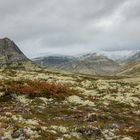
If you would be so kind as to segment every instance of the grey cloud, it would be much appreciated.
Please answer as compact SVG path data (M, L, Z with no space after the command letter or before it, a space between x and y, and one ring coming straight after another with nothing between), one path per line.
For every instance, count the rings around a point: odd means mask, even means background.
M1 0L0 3L0 36L2 37L6 36L14 40L27 55L30 56L36 55L43 52L50 52L52 51L57 53L59 51L62 53L74 53L74 50L79 52L92 51L105 51L136 50L140 49L139 45L140 27L139 29L140 21L140 4L139 0L99 0L47 0L19 0Z

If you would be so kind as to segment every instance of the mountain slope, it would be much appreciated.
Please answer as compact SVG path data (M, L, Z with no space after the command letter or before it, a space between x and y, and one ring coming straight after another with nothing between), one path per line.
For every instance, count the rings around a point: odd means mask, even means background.
M49 69L56 67L56 66L60 66L61 65L69 62L74 60L75 58L74 57L62 56L47 56L45 57L41 57L33 59L33 61L34 61L39 64L48 67L46 68L51 68Z
M80 57L78 59L60 67L60 69L65 70L69 70L74 72L78 72L88 74L107 74L112 73L118 69L119 67L119 65L117 63L110 59L105 56L96 54L97 53L92 53L94 54L87 54Z
M135 76L133 75L138 76L140 75L140 61L135 61L137 62L133 62L129 63L122 68L122 69L119 73L119 75L128 75Z
M140 51L136 53L127 59L128 62L133 62L140 61Z
M136 51L138 52L133 52L127 56L123 58L120 58L117 62L123 65L134 62L139 61L140 61L140 51Z
M121 70L119 73L119 74L128 75L140 75L140 51L130 56L126 59L122 61L123 63Z
M33 69L38 67L22 53L22 52L14 42L7 38L3 38L5 39L0 39L0 67L3 68L21 69Z

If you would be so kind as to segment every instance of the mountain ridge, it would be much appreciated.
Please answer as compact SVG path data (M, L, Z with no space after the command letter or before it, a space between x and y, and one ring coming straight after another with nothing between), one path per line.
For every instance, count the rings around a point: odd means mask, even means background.
M39 60L38 58L37 62L34 58L35 62L36 62L45 66L50 69L65 71L77 73L90 74L94 75L97 74L103 74L112 73L117 69L119 68L119 65L114 61L110 59L106 56L100 54L94 53L88 53L86 54L80 55L76 57L66 57L59 56L59 60L56 60L56 62L55 65L52 65L48 64L52 61L55 61L55 59L57 59L57 56L47 56L43 58L43 57ZM65 58L69 60L68 61L64 60L64 63L59 63ZM54 59L52 60L51 59L49 63L49 58L50 58ZM69 59L67 58L71 58ZM59 61L60 59L60 62ZM45 62L47 63L44 63Z
M120 64L122 64L122 68L120 72L119 71L119 76L120 74L127 75L136 75L134 76L139 75L140 75L140 51L137 51L137 52L131 55L125 59L121 61L120 60Z

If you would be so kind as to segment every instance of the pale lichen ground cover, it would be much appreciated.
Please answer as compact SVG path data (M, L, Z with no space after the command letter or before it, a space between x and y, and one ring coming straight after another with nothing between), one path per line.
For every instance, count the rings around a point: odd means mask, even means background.
M64 100L60 100L53 98L48 99L44 97L40 97L30 98L24 95L14 95L9 99L7 96L5 101L4 99L4 93L0 93L0 139L5 139L9 140L13 139L50 140L88 140L139 140L140 138L140 82L139 78L111 77L103 77L83 75L66 74L43 71L38 72L32 71L29 72L25 71L0 71L0 80L21 80L25 79L46 81L51 82L68 84L71 88L75 88L78 92L73 95L68 97Z

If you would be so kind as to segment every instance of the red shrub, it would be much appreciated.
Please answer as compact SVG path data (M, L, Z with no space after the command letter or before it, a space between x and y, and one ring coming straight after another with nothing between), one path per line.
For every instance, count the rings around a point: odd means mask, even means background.
M1 90L8 94L13 94L11 93L20 94L26 94L32 97L39 96L53 97L58 98L64 98L68 96L72 95L72 94L74 90L69 88L67 85L58 84L54 83L43 82L35 80L36 81L27 80L29 81L10 81L6 83L5 81L5 86L3 86L3 88Z

